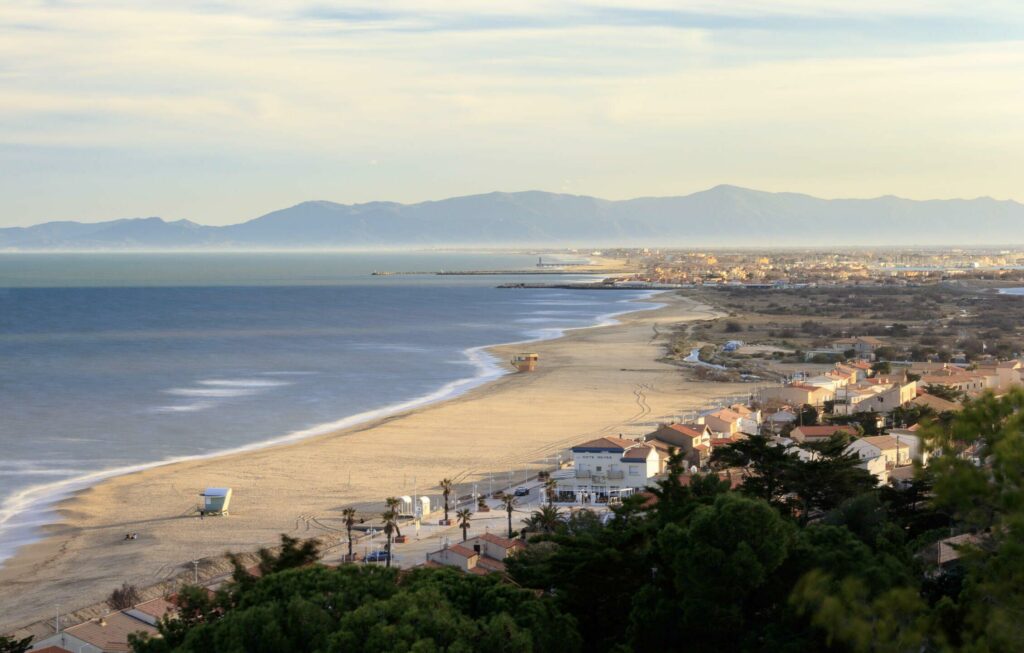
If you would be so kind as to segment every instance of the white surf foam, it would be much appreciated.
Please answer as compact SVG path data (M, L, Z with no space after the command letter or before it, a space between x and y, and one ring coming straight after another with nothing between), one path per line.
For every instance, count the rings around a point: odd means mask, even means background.
M284 386L293 385L293 382L261 379L209 379L197 381L199 385L210 386L249 388L277 387Z
M71 478L25 488L7 497L0 506L0 566L19 547L39 540L35 532L39 526L55 522L53 508L56 503L83 489L109 478L178 463L212 458L230 454L242 453L293 442L347 428L400 413L455 397L510 373L487 348L523 344L562 337L567 331L598 328L619 323L616 318L624 314L659 309L665 304L648 303L597 316L595 324L579 327L542 329L524 340L467 348L463 353L478 372L473 376L449 382L432 392L418 397L345 417L338 420L295 431L278 437L237 447L96 471ZM659 294L661 291L647 291L639 297L616 302L627 304Z
M192 397L225 398L248 396L259 394L259 390L252 388L171 388L161 392L175 396Z
M150 412L157 413L171 413L196 412L209 409L217 405L217 402L207 401L200 401L188 404L161 406L150 409Z

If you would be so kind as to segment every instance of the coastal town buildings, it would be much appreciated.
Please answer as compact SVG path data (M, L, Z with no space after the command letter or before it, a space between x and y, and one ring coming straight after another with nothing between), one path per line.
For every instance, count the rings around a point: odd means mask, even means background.
M899 407L907 404L917 397L917 382L904 382L900 379L880 378L873 377L842 388L835 394L833 412L838 415L850 415L867 412L887 414Z
M560 501L577 502L604 502L612 498L621 498L646 487L648 480L658 474L661 466L659 454L655 448L637 440L628 440L616 437L603 437L571 447L573 461L571 467L553 472L550 477L556 482L556 493Z
M488 532L468 539L458 544L448 545L437 551L426 554L426 566L445 566L457 568L467 573L482 575L505 572L504 560L517 554L526 547L522 540L505 538Z

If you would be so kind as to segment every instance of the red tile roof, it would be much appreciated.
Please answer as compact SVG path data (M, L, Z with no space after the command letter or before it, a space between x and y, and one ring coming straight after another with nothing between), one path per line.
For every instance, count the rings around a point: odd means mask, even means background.
M652 447L644 445L645 446L640 446L634 447L625 452L621 460L644 461L645 462L652 449Z
M616 448L622 450L636 445L637 443L632 440L626 440L621 438L609 436L593 440L580 444L574 446L573 449L588 448Z
M683 424L672 424L670 425L666 425L660 428L669 429L691 437L698 437L702 435L704 431L704 426L703 424L699 430L691 426Z
M734 422L743 418L743 416L729 409L720 409L705 416L708 417L714 417L723 421Z
M495 535L492 533L485 533L476 537L480 539L491 543L506 549L518 548L524 546L524 543L520 540L506 538Z
M457 544L455 545L449 546L447 550L457 555L468 558L479 555L476 551L466 548L461 545Z

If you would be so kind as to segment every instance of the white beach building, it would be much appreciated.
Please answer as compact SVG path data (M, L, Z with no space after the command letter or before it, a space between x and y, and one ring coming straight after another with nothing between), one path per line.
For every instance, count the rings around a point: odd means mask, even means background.
M584 503L589 502L602 503L610 499L627 496L646 487L649 479L659 473L659 455L655 448L642 442L614 437L603 437L572 447L573 463L571 467L554 472L551 477L556 483L556 493L559 501Z

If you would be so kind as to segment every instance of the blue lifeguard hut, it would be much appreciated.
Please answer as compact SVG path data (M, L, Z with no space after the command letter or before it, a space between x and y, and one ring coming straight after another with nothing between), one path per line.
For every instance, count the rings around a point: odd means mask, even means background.
M199 495L203 501L201 510L207 515L222 515L227 516L232 492L232 488L207 488Z

